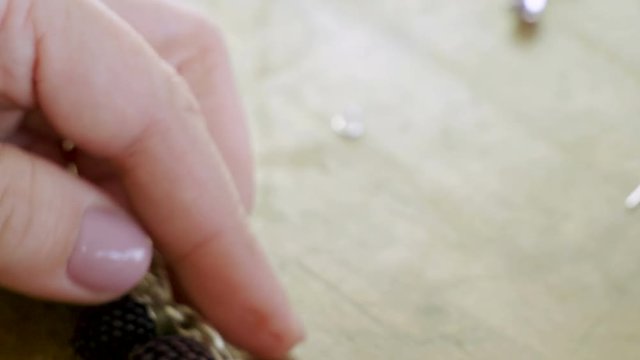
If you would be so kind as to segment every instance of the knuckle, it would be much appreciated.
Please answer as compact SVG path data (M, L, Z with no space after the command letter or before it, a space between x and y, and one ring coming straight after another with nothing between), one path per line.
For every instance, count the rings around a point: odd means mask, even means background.
M208 38L211 40L223 40L222 32L218 26L215 21L205 14L201 12L195 11L190 11L186 13L185 23L190 24L191 31L196 33L202 35L203 38Z
M200 23L199 30L202 35L203 40L206 48L217 52L224 51L226 48L225 39L223 34L219 27L215 23L208 19L202 19Z
M0 144L0 168L4 174L11 174L0 179L0 266L9 266L23 257L19 254L25 247L25 240L28 239L31 220L30 212L33 202L34 193L32 188L34 173L32 165L24 166L17 166L15 156L18 150L9 145Z
M210 251L215 251L227 241L246 231L248 226L245 220L239 220L217 221L208 224L207 228L202 230L202 236L194 238L190 241L186 241L176 245L168 251L167 255L170 262L178 266L190 263L203 254L207 254ZM255 243L238 243L237 246L247 246L246 253L256 251Z
M31 107L33 103L33 94L34 84L30 80L32 76L36 57L35 34L31 25L34 0L15 1L5 0L0 0L0 35L3 39L0 43L0 52L2 59L0 63L0 103L8 104L13 107Z
M210 19L200 14L193 14L190 21L192 25L190 33L190 37L194 42L194 57L197 57L201 59L214 60L226 56L227 48L223 33L217 25Z

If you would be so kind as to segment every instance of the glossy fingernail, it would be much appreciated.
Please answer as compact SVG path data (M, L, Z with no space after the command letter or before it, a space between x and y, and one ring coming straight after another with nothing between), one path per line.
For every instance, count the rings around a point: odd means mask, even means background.
M136 285L142 278L148 270L152 255L152 244L145 232L128 216L118 211L102 209L92 209L85 214L74 250L68 264L68 276L79 285L93 291L112 293L124 293Z

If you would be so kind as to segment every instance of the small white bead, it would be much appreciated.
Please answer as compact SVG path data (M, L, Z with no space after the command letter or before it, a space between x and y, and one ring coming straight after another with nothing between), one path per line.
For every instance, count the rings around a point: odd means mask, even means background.
M536 23L539 21L547 6L547 0L516 0L516 8L522 21L532 24Z
M361 138L365 132L365 126L362 113L362 109L357 106L350 106L341 113L334 115L331 119L331 129L337 134L345 138L351 139L353 140Z
M630 209L634 209L640 205L640 185L634 189L627 197L625 200L625 204L626 208Z

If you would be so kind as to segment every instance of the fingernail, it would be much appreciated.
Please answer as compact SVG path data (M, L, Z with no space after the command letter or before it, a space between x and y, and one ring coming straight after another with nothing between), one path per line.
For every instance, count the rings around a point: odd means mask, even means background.
M113 210L99 209L88 210L84 216L74 250L68 264L68 276L79 285L93 291L112 293L124 293L136 285L142 278L148 270L152 255L152 247L150 239L146 234L131 218L124 214Z

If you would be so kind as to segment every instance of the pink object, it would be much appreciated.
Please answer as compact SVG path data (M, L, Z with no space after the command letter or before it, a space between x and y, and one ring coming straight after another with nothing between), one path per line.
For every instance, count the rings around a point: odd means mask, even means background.
M126 215L110 210L90 210L85 214L75 248L68 264L68 276L79 285L93 291L112 293L124 293L133 287L142 279L149 267L152 256L152 244L145 232Z

